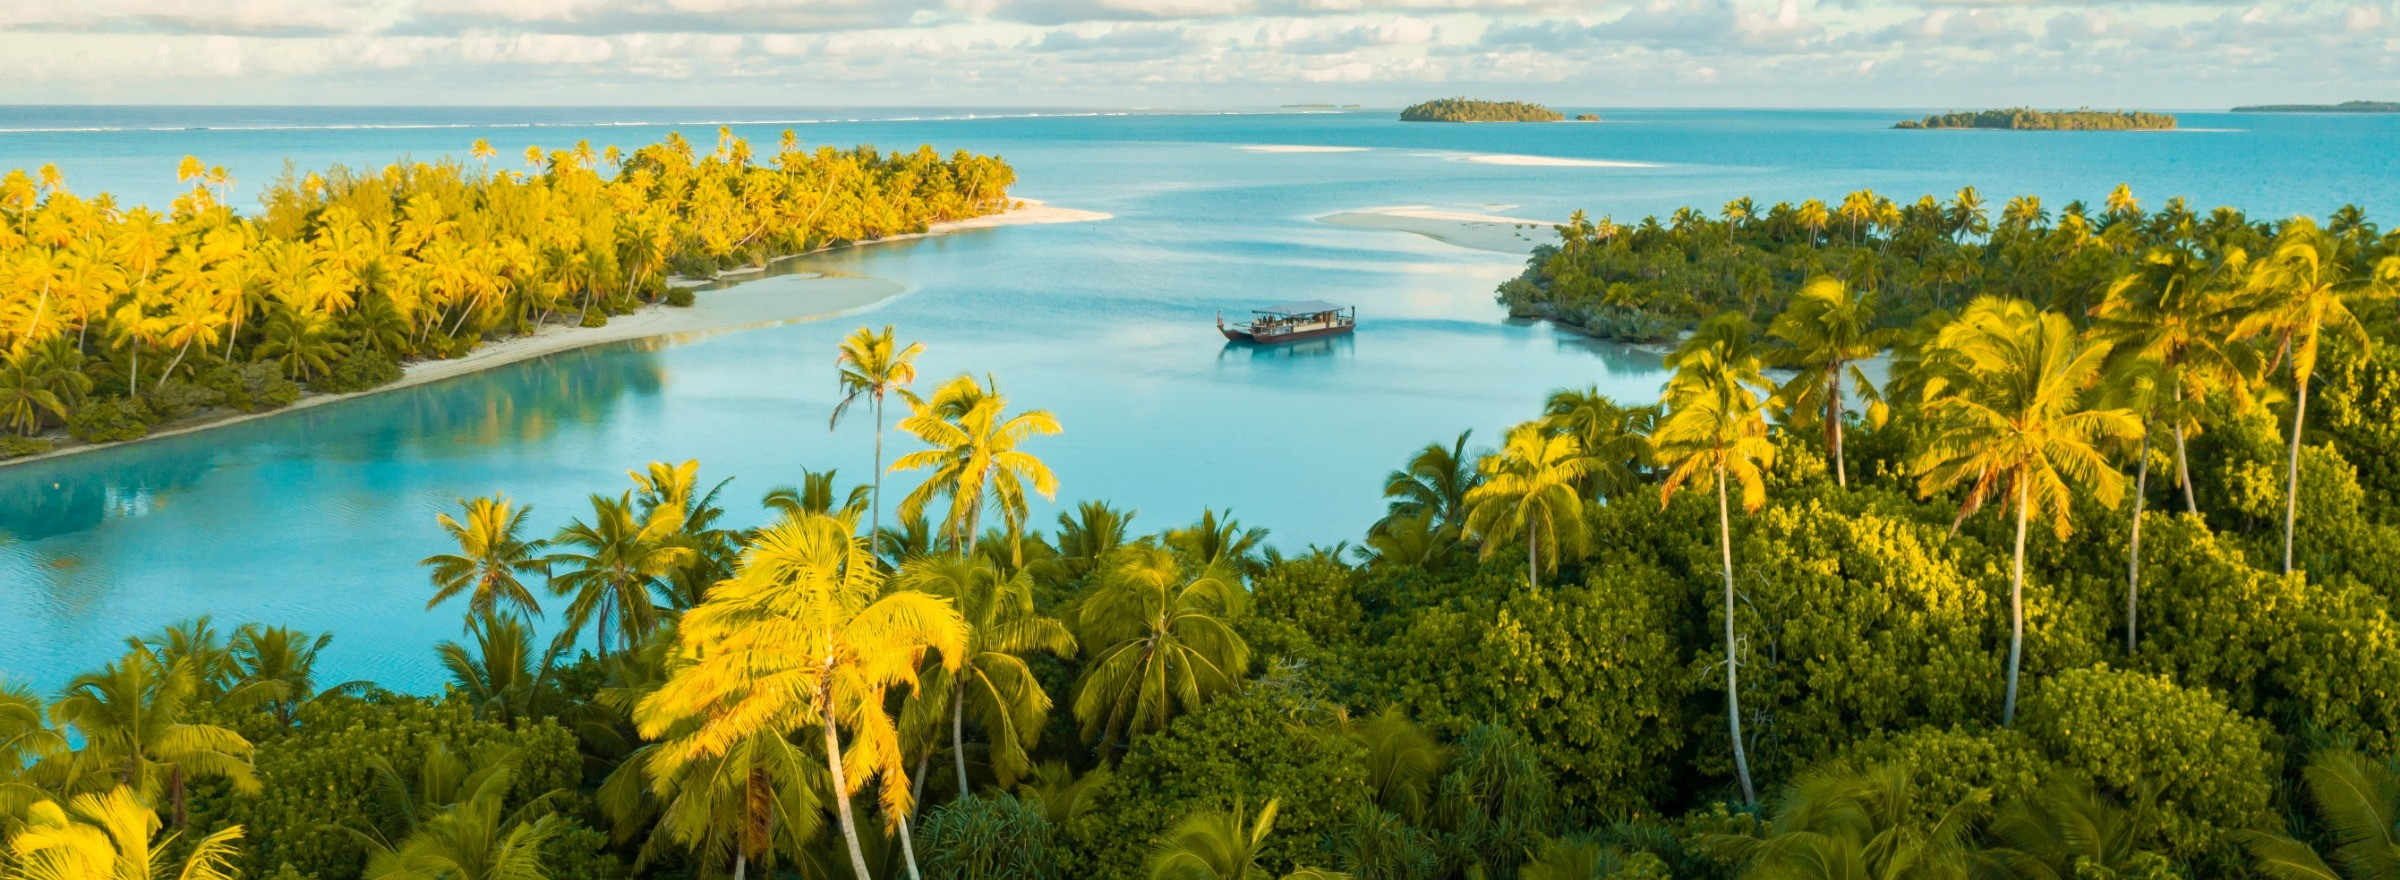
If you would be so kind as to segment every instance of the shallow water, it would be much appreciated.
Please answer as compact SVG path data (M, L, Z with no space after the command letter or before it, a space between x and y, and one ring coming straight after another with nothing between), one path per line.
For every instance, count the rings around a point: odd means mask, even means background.
M2184 115L2197 132L2088 134L1888 131L1896 113L1608 111L1604 125L1496 126L1400 125L1382 114L1105 116L898 120L937 112L102 109L0 108L0 168L58 160L73 186L163 204L182 154L228 164L247 188L273 176L286 155L307 167L455 153L484 136L509 157L527 142L642 145L666 129L594 121L887 118L799 125L805 141L999 151L1019 168L1019 194L1117 215L1099 223L983 230L807 257L789 268L889 277L910 291L860 316L589 349L231 427L0 471L0 579L24 596L23 611L0 620L0 673L50 687L120 651L122 636L202 613L337 632L324 674L429 690L442 680L429 646L459 632L456 609L427 612L421 557L449 549L433 517L459 497L501 491L534 505L533 530L546 535L648 460L700 458L705 479L735 477L726 494L737 523L757 522L754 499L811 467L866 479L874 433L864 415L829 433L835 341L859 323L890 323L927 346L924 386L963 371L995 374L1016 405L1052 409L1067 431L1031 445L1061 477L1059 507L1092 497L1139 509L1144 530L1191 522L1205 506L1227 508L1287 549L1352 540L1380 513L1379 479L1415 448L1472 427L1488 443L1558 386L1593 384L1627 398L1657 393L1656 357L1506 319L1490 294L1522 261L1399 233L1329 227L1317 215L1397 203L1558 219L1577 207L1627 220L1682 204L1829 197L1865 185L1898 199L1975 184L1995 206L2015 192L2098 201L2122 179L2153 207L2170 193L2268 215L2327 212L2345 201L2390 210L2400 118ZM1263 351L1226 345L1210 325L1214 314L1297 297L1357 303L1362 327L1353 338ZM1480 153L1654 162L1653 168L1488 165L1459 160ZM1365 146L1366 152L1255 152L1237 147L1266 144ZM770 145L781 124L736 129ZM497 120L543 121L551 127L485 127ZM706 148L709 126L683 127ZM756 283L808 289L789 276Z

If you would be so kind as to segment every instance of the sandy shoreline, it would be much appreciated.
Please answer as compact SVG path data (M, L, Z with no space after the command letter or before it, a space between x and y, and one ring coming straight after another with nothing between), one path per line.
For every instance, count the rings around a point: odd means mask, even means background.
M1517 255L1529 254L1535 245L1555 240L1555 222L1466 211L1447 210L1420 205L1369 208L1326 215L1316 218L1320 222L1341 227L1413 233L1460 247Z
M724 282L735 286L698 292L691 307L647 306L593 329L552 323L529 335L495 340L455 359L414 361L404 365L401 379L357 393L308 395L286 407L254 413L221 412L173 424L131 441L68 445L44 453L0 460L0 468L203 431L461 376L564 351L643 338L721 332L836 317L882 303L907 291L904 285L884 278L789 275L751 278L764 270L752 269L721 274L717 279L676 279L675 286L692 287ZM935 225L925 233L889 237L847 246L863 246L1001 226L1082 222L1109 219L1111 214L1052 206L1036 200L1019 200L1017 207L1001 213Z

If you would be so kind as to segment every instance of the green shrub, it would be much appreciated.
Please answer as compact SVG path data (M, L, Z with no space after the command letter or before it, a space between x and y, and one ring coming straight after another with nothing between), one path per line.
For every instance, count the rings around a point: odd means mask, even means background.
M2034 794L2055 775L2041 749L2018 730L1973 725L1925 727L1893 733L1875 732L1832 759L1830 766L1860 774L1880 765L1901 765L1914 770L1919 804L1936 809L1965 800L1974 789L1988 791L1993 803L2006 803ZM1930 808L1920 819L1929 825L1937 817Z
M696 294L691 288L683 286L673 286L668 289L664 298L664 304L673 307L690 307L696 303Z
M277 409L297 401L301 394L301 387L284 376L279 366L271 362L253 362L239 365L219 365L203 375L200 380L203 385L223 395L223 405L246 412Z
M185 418L225 403L227 394L194 381L175 379L166 382L143 396L143 402L154 423L163 423Z
M1153 840L1194 810L1228 810L1238 798L1253 806L1280 798L1280 813L1261 862L1276 877L1300 864L1331 864L1350 818L1368 801L1363 748L1351 739L1302 720L1321 710L1305 697L1267 683L1254 682L1242 693L1217 698L1200 710L1175 719L1166 730L1139 738L1108 782L1095 793L1095 808L1065 826L1060 864L1063 877L1136 877Z
M71 436L86 443L116 442L137 439L150 433L151 421L147 409L138 401L120 398L112 398L87 402L75 410L68 427Z
M1052 828L1039 806L1029 806L1008 793L989 797L968 796L944 804L928 812L914 830L923 875L934 880L1044 880L1057 875L1050 848Z
M311 390L326 393L349 393L371 389L398 380L402 375L401 367L386 354L362 347L336 361L326 375L312 381L309 386Z
M2039 684L2026 703L2021 730L2048 754L2064 779L2086 780L2130 803L2154 791L2157 809L2155 834L2163 849L2178 858L2228 866L2238 858L2230 835L2237 830L2265 826L2281 762L2269 748L2270 733L2264 724L2234 712L2208 689L2183 689L2162 678L2102 667L2069 671Z
M11 433L0 433L0 459L12 458L38 454L50 451L56 446L50 439L42 437L28 437Z

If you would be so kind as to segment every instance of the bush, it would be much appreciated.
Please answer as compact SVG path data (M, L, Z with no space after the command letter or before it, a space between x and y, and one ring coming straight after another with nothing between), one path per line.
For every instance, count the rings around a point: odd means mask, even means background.
M666 305L674 307L690 307L696 303L696 294L691 288L683 286L672 286L667 291L664 300Z
M1637 813L1670 794L1678 766L1673 759L1684 741L1684 655L1672 636L1674 597L1684 586L1658 567L1627 562L1588 566L1585 584L1495 598L1469 596L1418 612L1408 630L1353 663L1379 676L1368 692L1401 706L1426 729L1454 738L1483 723L1502 724L1526 735L1557 778L1563 801L1582 810Z
M1253 682L1243 693L1219 697L1198 711L1174 720L1166 730L1140 737L1107 783L1094 794L1095 808L1069 823L1061 839L1060 871L1071 877L1136 877L1153 840L1193 811L1230 809L1238 798L1253 807L1280 798L1280 814L1260 862L1276 877L1298 866L1331 864L1350 819L1369 802L1363 748L1350 738L1297 720L1318 709L1307 698L1269 683Z
M309 386L311 390L326 393L349 393L367 390L396 381L402 376L402 369L389 356L373 350L358 349L336 361L326 375L312 381Z
M1057 874L1050 850L1052 828L1040 808L1026 805L1012 795L1001 794L987 798L970 795L944 804L930 811L916 828L916 844L924 876L933 880L1047 880Z
M1918 794L1916 804L1930 808L1918 817L1930 825L1937 817L1933 811L1964 800L1976 788L1989 792L1993 803L2006 803L2032 795L2055 775L2042 751L2021 732L2010 729L1965 725L1945 727L1926 727L1895 733L1876 732L1833 759L1832 767L1859 774L1881 765L1902 765L1914 771Z
M2138 801L2146 791L2156 793L2156 838L2178 859L2231 865L2239 858L2230 835L2237 830L2266 826L2280 762L2267 746L2271 734L2263 723L2238 715L2207 689L2183 689L2162 678L2101 667L2069 671L2040 684L2026 703L2022 731L2048 754L2064 778L2087 781L2127 802Z
M50 451L56 446L51 440L41 437L29 437L13 434L0 434L0 459L12 458L38 454Z
M147 435L152 427L149 412L137 401L120 398L113 398L87 402L75 410L68 427L71 436L86 443L101 443L133 440Z
M177 379L168 381L143 396L144 403L154 423L163 423L185 418L225 403L227 397L225 393L196 382Z
M280 367L272 362L253 362L240 365L221 365L208 371L200 379L201 384L221 394L223 405L246 412L277 409L295 403L301 395L300 387L282 374Z

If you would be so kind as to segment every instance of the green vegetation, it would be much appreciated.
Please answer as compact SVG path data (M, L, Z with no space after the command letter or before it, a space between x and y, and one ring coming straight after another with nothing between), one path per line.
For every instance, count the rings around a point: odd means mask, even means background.
M1563 114L1535 103L1487 101L1458 97L1424 102L1405 108L1400 115L1400 121L1461 122L1554 122L1564 120Z
M2089 109L2046 111L2021 107L2008 109L1930 115L1921 120L1904 120L1893 127L1901 129L1988 129L2042 131L2106 131L2175 129L2178 123L2173 115L2135 111L2101 111Z
M489 339L531 333L547 324L595 326L647 303L691 304L690 292L669 289L669 275L711 277L720 270L841 243L923 231L929 224L1001 210L1014 172L994 157L821 148L807 153L788 130L775 154L755 163L751 145L721 129L715 150L701 155L679 135L632 152L527 148L525 173L491 169L492 148L479 140L471 151L478 165L414 163L372 171L338 168L272 181L249 216L232 210L234 180L188 156L179 174L194 186L164 214L71 193L51 166L0 176L0 431L23 438L61 430L86 443L137 438L157 424L216 410L253 411L290 405L303 391L352 392L394 381L406 360L457 357ZM0 456L43 451L47 439L0 442Z
M1038 525L1029 505L1059 489L1041 445L1067 426L967 375L915 394L914 347L889 327L845 339L836 371L854 403L897 397L905 451L883 473L912 480L888 527L869 523L876 490L815 471L761 499L768 525L726 529L727 504L696 462L648 464L550 537L527 534L525 509L496 494L424 524L433 607L461 609L464 637L435 651L452 684L435 697L316 680L326 636L249 623L226 633L204 618L146 636L53 696L0 688L0 826L9 876L368 877L1251 878L2352 878L2385 877L2400 799L2400 565L2400 434L2391 430L2400 348L2391 347L2400 244L2353 211L2271 224L2143 210L2121 189L2095 231L2077 209L2053 225L2022 199L1991 229L1971 206L1931 226L1706 220L1603 237L1579 218L1551 260L1722 259L1733 274L1789 263L1827 267L1758 290L1690 286L1699 327L1664 357L1673 375L1655 402L1565 388L1485 452L1466 434L1415 452L1383 484L1389 513L1353 546L1280 551L1224 511L1144 533L1134 513L1091 500ZM1961 280L1956 312L1881 273L1918 258L2010 268ZM545 613L565 624L546 646L531 635Z
M2300 113L2393 113L2400 112L2400 102L2355 100L2334 104L2284 104L2239 106L2232 108L2232 112L2270 113L2275 112Z

